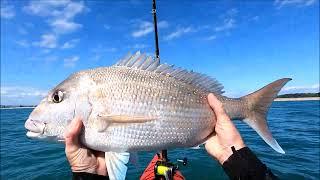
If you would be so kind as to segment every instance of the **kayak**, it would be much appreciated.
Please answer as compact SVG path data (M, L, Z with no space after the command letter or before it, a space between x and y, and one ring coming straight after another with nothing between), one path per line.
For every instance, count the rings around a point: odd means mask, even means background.
M157 154L156 154L150 162L146 169L144 171L140 178L140 180L153 180L157 179L155 173L155 168L156 164L159 160L159 158ZM183 176L179 170L175 170L173 176L173 180L185 180L184 176Z

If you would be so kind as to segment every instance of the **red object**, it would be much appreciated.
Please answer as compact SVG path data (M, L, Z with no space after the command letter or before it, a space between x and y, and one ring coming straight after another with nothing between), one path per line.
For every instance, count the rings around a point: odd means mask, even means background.
M155 155L147 167L144 171L140 178L140 180L153 180L155 179L154 168L156 163L159 159L157 155ZM173 179L176 180L183 180L185 179L181 173L181 172L177 170L173 172L175 173L174 174Z

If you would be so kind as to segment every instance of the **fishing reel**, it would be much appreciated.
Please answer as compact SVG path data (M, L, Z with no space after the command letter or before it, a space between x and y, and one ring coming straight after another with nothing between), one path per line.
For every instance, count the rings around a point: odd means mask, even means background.
M171 180L173 179L174 171L178 169L178 165L176 165L170 162L166 162L164 161L158 160L155 165L154 167L155 179L161 179L162 176L163 178L164 176L165 180Z
M166 161L158 160L155 165L154 168L155 179L160 179L164 177L165 179L166 180L172 180L174 175L175 171L179 169L179 168L178 164L176 164ZM186 166L188 162L187 158L182 158L184 159L177 159L177 162L182 163L183 166Z

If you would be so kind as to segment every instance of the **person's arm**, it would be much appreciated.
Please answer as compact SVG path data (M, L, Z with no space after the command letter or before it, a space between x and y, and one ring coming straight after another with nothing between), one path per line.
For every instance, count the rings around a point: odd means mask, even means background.
M238 131L235 126L225 112L222 103L212 94L208 94L208 101L212 109L214 110L217 121L215 125L215 134L206 142L205 147L209 155L218 160L221 165L222 165L224 170L230 179L277 179L272 173L255 155L244 143L239 132Z
M79 142L79 135L81 131L82 126L83 126L82 122L79 118L75 118L71 122L65 135L65 150L66 156L71 168L73 175L72 179L77 180L100 180L104 180L109 179L107 175L107 171L105 162L104 153L91 150L82 146Z
M248 147L244 147L238 150L234 150L233 154L222 164L223 168L226 173L229 177L231 179L277 179L267 167L266 165L262 163Z

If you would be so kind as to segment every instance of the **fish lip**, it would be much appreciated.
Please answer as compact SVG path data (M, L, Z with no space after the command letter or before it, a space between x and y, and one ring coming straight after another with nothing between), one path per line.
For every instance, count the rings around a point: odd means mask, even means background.
M44 130L46 126L46 123L42 122L38 120L34 120L29 118L25 123L25 128L28 130L26 134L27 137L34 138L42 136L44 134Z

